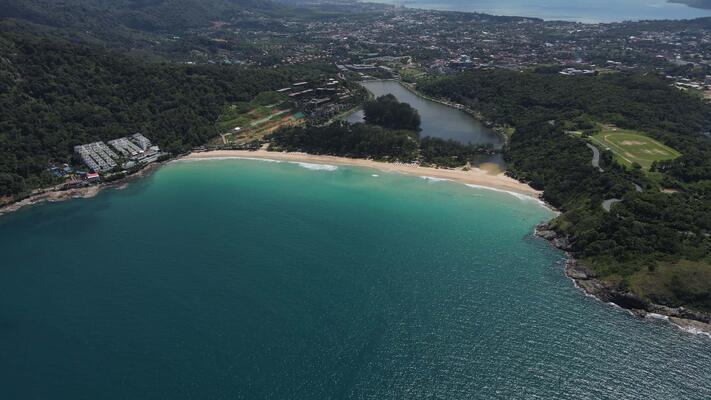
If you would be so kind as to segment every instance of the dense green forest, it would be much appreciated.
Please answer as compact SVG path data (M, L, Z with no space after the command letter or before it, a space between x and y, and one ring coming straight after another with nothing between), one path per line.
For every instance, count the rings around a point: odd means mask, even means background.
M280 15L290 9L286 6L267 0L49 0L4 0L0 12L0 18L13 18L27 21L40 25L94 32L99 35L103 32L128 34L129 30L151 32L169 32L176 33L187 29L209 26L212 21L228 21L239 16L250 15Z
M251 40L217 41L205 32L220 31L225 24L246 30L287 33L297 38L304 33L295 32L284 23L285 19L319 20L342 17L358 18L368 14L343 4L318 4L300 3L291 5L281 1L265 0L47 0L4 0L0 9L0 27L9 30L29 32L51 38L61 38L74 42L103 46L146 61L224 61L228 58L232 62L248 59L258 59L260 65L275 65L281 59L264 54L263 50Z
M364 103L365 123L350 124L344 121L338 121L326 126L311 126L291 127L279 130L268 137L271 151L301 151L313 154L321 154L361 158L371 158L379 160L412 162L418 158L420 119L418 112L407 103L401 103L391 94Z
M461 167L475 160L478 155L494 152L492 145L466 145L454 141L428 137L420 138L416 130L394 129L376 125L359 123L353 124L341 121L325 126L313 126L291 127L279 130L268 137L271 151L294 151L358 158L369 158L385 161L418 162L424 165L433 165L452 168Z
M297 80L313 78L322 74L323 70L316 66L290 67L271 69L256 69L221 66L187 66L164 64L144 64L122 56L90 47L41 39L25 34L0 31L0 195L16 195L50 182L46 170L50 162L70 162L74 145L119 137L140 131L166 150L175 153L186 151L216 135L214 124L224 104L250 100L260 92L276 89Z
M545 199L565 212L555 221L556 229L569 236L571 243L570 250L605 279L656 302L674 306L685 305L706 310L711 310L711 150L708 132L711 127L711 106L668 86L664 81L652 75L616 74L594 77L578 77L499 71L480 71L421 82L419 89L430 95L449 98L482 112L486 118L516 128L506 153L510 174L544 191ZM681 158L655 164L650 172L625 168L616 163L609 152L602 152L603 173L591 165L591 153L581 138L567 133L571 129L584 130L594 127L597 122L639 130L682 152ZM607 213L601 206L601 201L613 198L623 199ZM675 193L662 193L661 188L675 188ZM639 185L644 191L635 190L634 184Z
M291 127L279 130L268 137L271 151L298 151L319 154L373 159L387 161L418 162L424 165L433 165L452 168L464 166L483 153L493 153L493 145L482 145L464 144L450 140L428 137L420 138L420 117L418 112L408 104L400 102L392 95L385 95L364 104L364 115L366 123L351 124L342 120L326 126L311 126Z
M395 130L373 125L359 123L355 124L339 121L327 126L293 127L282 129L272 134L268 139L271 143L270 150L277 151L302 151L314 154L321 154L395 161L411 161L416 160L419 140L417 132L405 130Z
M294 13L307 17L312 14L306 9L300 9L268 0L39 0L4 0L0 10L0 27L18 32L26 32L51 38L62 38L73 42L104 46L146 61L187 60L193 51L215 54L221 51L234 51L244 56L254 56L262 53L252 44L244 41L229 43L219 43L197 33L226 22L237 23L242 27L263 30L278 29L279 25L272 23L279 18Z
M393 129L402 129L418 131L420 128L421 120L418 112L408 104L400 102L391 93L366 102L363 106L364 115L366 123Z

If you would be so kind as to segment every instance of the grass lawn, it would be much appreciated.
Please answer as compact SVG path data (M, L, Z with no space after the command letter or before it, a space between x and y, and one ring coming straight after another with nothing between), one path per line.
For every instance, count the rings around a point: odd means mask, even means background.
M711 266L704 262L680 261L672 264L662 263L653 271L649 271L645 268L639 271L630 277L630 287L634 292L655 302L677 305L686 303L700 309L707 310L711 309Z
M617 160L624 165L632 167L633 163L641 165L643 169L648 170L654 161L668 160L679 157L681 154L675 150L639 132L630 130L621 129L609 126L604 126L601 132L589 138L593 143L613 152Z

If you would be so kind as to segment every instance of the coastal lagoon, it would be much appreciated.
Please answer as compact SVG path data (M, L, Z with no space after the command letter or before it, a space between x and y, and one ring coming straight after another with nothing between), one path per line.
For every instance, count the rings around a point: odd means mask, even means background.
M34 206L0 218L0 399L38 399L241 398L354 399L435 398L457 399L528 398L563 399L705 399L711 397L711 338L689 334L663 321L637 318L582 294L563 274L563 254L532 234L535 225L554 216L535 199L443 181L384 173L373 169L313 164L229 159L173 162L122 190L105 190L94 198Z
M380 0L378 2L416 8L450 11L475 12L497 15L533 17L548 20L560 20L584 22L590 23L669 19L690 19L711 16L711 10L688 7L684 4L672 3L665 0L542 0L536 1L522 0Z
M395 96L398 101L407 103L417 110L421 117L421 130L420 135L458 141L459 143L491 144L499 150L503 145L503 139L498 134L464 111L421 97L409 90L398 81L391 80L361 81L363 86L376 97L391 94ZM484 163L495 164L498 170L505 170L505 164L500 154L483 156L474 165L479 166ZM349 115L346 119L350 123L364 122L364 112L360 110Z
M453 140L463 143L491 144L498 148L504 143L499 135L465 112L421 97L409 90L398 81L390 80L377 80L375 81L364 81L360 84L376 97L391 94L395 96L398 101L407 103L417 110L421 117L421 136L427 136ZM346 120L353 123L364 121L364 115L362 110L349 115Z

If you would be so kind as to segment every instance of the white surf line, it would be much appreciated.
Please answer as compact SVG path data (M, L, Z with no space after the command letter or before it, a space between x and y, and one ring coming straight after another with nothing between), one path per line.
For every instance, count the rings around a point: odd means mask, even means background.
M179 162L192 162L199 161L222 160L230 160L234 159L241 160L260 161L276 163L282 163L282 160L266 158L256 157L230 156L222 156L218 157L206 157L184 158L179 158L171 161L168 163Z
M705 336L709 338L711 338L711 333L695 328L691 326L683 326L678 324L671 321L670 322L683 332L695 335Z
M240 160L259 161L277 163L287 163L297 165L303 168L313 170L334 171L339 168L334 165L323 163L315 163L295 161L291 161L267 158L259 157L229 156L222 156L220 157L206 157L202 158L198 157L194 158L185 158L173 160L170 162L185 162L218 160L229 160L233 159Z
M429 176L424 175L419 177L427 181L434 182L452 181L452 179L442 178L440 178Z
M334 171L338 169L338 166L330 164L287 160L283 160L259 157L233 156L221 156L219 157L212 157L180 158L171 161L168 163L177 162L188 162L212 160L228 160L232 159L294 164L307 169L313 170ZM506 193L521 200L531 200L552 211L557 212L550 207L542 200L533 196L513 191L506 190L493 187L475 184L464 184L472 188ZM407 172L396 170L389 170L386 168L381 168L374 166L370 166L351 164L346 164L348 167L376 169L387 174L394 174L404 176L414 176ZM413 175L430 182L456 182L456 179L442 178L434 177L426 175ZM372 174L371 177L381 177L377 174Z
M528 195L512 191L491 187L482 185L474 184L465 184L466 186L477 189L481 189L509 194L521 200L527 200L534 201L538 203L547 208L548 208L547 204L543 201L538 198Z
M334 171L338 169L338 166L333 165L329 164L313 163L305 162L289 161L289 163L298 165L299 166L306 169L313 170Z

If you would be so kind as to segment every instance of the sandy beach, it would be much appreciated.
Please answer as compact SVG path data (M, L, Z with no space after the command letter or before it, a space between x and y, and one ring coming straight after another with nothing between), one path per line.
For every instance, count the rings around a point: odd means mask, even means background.
M398 173L415 176L422 176L450 180L456 182L512 192L538 198L542 193L521 182L500 173L493 174L482 169L474 168L467 171L459 169L454 170L433 168L401 163L391 163L362 159L355 159L342 157L315 155L293 152L286 153L261 150L256 151L236 150L214 150L216 151L197 152L187 155L182 159L202 159L235 157L236 158L247 158L268 159L295 162L366 167L389 173Z
M428 177L446 180L529 196L537 199L541 198L542 193L521 182L506 176L502 173L495 173L478 168L473 168L467 171L460 169L441 169L401 163L391 163L362 159L356 159L343 157L325 156L294 152L286 153L261 150L256 151L236 150L213 150L215 151L195 152L176 159L237 158L268 159L299 163L357 166L371 168L382 172L397 173L413 176ZM141 177L157 169L163 163L156 163L142 170L119 181L68 190L61 190L57 188L46 188L20 201L0 206L0 215L11 213L24 207L44 202L56 202L76 198L89 198L97 195L100 190L110 187L119 188L124 186L127 182Z

